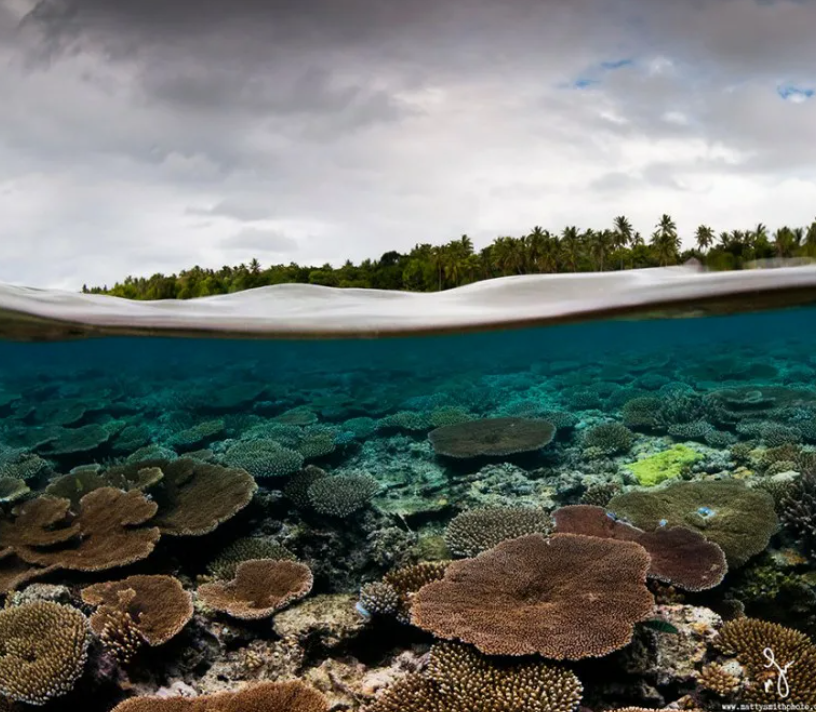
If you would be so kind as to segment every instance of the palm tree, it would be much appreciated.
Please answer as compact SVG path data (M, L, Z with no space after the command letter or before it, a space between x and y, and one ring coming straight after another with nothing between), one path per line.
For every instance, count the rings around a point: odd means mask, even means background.
M680 242L675 223L668 214L663 214L652 236L651 243L655 250L657 256L662 265L666 266L671 262L676 262L679 256Z
M775 231L773 245L778 257L783 258L791 257L797 245L795 232L787 226L783 226Z
M527 271L536 272L540 271L540 265L542 257L546 250L546 244L549 239L549 233L539 226L534 226L531 232L527 235L525 240L526 254L526 260L529 270Z
M604 265L606 256L612 250L616 234L608 230L601 230L592 234L588 239L589 253L593 260L599 271L604 271Z
M433 246L431 249L431 260L438 277L438 291L442 291L442 287L443 273L446 261L446 246Z
M696 244L699 250L702 252L706 251L714 242L714 232L712 228L702 224L697 229L695 236Z
M577 271L577 261L580 256L581 246L581 239L576 226L570 226L563 229L561 240L561 245L566 257L570 264L573 272Z
M491 254L495 265L503 275L514 274L522 274L524 265L524 253L521 247L520 241L516 238L504 236L496 239L493 244Z

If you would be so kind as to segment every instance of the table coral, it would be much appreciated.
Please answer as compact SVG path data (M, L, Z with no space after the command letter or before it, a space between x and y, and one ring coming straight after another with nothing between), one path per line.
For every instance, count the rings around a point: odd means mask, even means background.
M556 430L553 424L544 420L507 417L503 418L485 418L437 428L428 434L436 454L460 459L488 456L502 456L538 450L544 447L552 441Z
M522 655L538 653L554 660L603 656L626 645L631 640L634 624L649 617L654 609L654 600L645 583L651 558L644 548L635 543L568 534L557 534L547 539L539 535L529 535L504 542L472 559L450 563L443 579L421 588L412 600L412 623L440 637L471 643L484 653L494 655Z

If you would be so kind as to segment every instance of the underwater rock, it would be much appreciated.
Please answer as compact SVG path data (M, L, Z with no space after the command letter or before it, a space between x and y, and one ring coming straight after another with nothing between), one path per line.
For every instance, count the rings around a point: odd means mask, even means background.
M294 641L307 650L315 646L330 649L341 645L356 637L365 626L367 621L355 611L356 596L352 594L323 594L303 601L277 614L273 620L273 630L283 638Z
M6 601L6 607L17 606L24 605L28 603L45 601L62 604L68 604L72 602L72 596L69 588L62 585L47 584L36 583L28 586L24 589L20 591L15 591L8 595Z

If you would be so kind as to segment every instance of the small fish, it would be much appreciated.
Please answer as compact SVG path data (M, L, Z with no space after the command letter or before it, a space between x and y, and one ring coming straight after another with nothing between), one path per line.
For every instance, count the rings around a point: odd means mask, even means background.
M607 517L614 521L617 521L618 519L617 515L610 511L606 511L605 513Z
M642 622L644 626L654 631L659 632L676 635L680 633L679 629L669 622L662 619L653 619Z
M714 510L706 506L700 506L697 511L698 514L704 517L709 517L715 514Z
M661 527L666 527L668 523L669 522L665 519L661 519L660 521L659 519L658 526Z
M369 619L372 617L370 612L365 609L363 605L358 601L355 606L355 610L365 619Z

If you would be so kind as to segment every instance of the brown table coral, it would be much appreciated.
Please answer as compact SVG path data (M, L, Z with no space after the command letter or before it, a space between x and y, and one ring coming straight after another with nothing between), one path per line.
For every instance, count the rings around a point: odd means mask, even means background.
M429 438L436 454L454 458L470 458L488 456L503 456L541 449L551 442L556 430L553 424L545 420L511 417L501 417L468 421L435 429L429 433Z
M646 531L653 531L660 526L682 526L696 530L723 549L730 568L737 568L743 565L748 559L764 550L778 525L772 496L766 492L749 488L739 480L711 481L678 482L658 489L634 490L613 497L607 505L608 509Z
M152 646L157 646L167 642L180 632L193 616L192 595L183 589L179 581L171 576L159 575L135 575L123 580L92 585L82 590L82 598L85 603L98 607L90 619L91 628L121 662L127 662L143 643Z
M172 698L145 697L137 697L126 700L115 707L112 712L328 712L329 706L325 697L319 692L299 681L269 682L252 685L238 692L225 692L193 698L176 697Z
M631 640L634 624L649 617L654 609L654 600L645 583L651 559L645 549L636 543L568 534L557 534L548 539L538 535L529 535L504 542L472 559L454 562L448 566L444 578L421 588L412 601L412 623L440 637L471 643L484 653L494 655L522 655L538 653L552 659L577 659L605 655L624 646Z
M239 619L252 620L270 617L278 610L307 595L311 590L313 583L312 573L306 565L292 561L259 559L245 561L238 565L235 579L228 582L217 582L201 585L198 589L198 597L206 606Z
M721 583L728 570L724 553L718 545L707 540L702 534L684 527L660 527L652 532L647 532L609 516L604 508L587 505L571 505L560 508L553 513L557 532L577 534L637 542L647 550L651 558L649 577L692 591L699 591L712 588Z
M132 563L147 557L153 550L160 537L159 528L144 525L156 514L157 505L138 491L124 492L107 486L90 492L81 499L75 516L70 510L70 500L45 496L27 502L13 510L13 520L0 520L0 536L20 559L30 564L82 571L99 571Z

